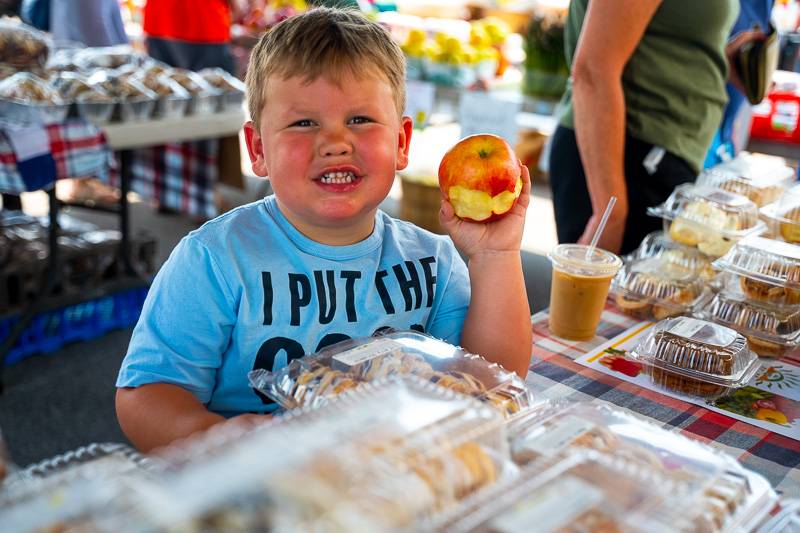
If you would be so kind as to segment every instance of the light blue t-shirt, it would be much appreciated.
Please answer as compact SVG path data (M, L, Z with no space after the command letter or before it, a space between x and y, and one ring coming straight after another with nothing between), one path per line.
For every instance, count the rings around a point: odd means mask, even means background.
M256 368L278 370L291 360L341 340L372 335L379 328L416 329L458 345L470 297L468 270L450 240L377 212L374 231L367 239L349 246L327 246L309 239L296 230L281 213L273 196L232 210L187 235L176 247L153 281L118 377L117 387L133 387L156 382L176 384L189 390L212 411L228 416L246 412L271 412L277 406L254 391L248 384L247 373Z

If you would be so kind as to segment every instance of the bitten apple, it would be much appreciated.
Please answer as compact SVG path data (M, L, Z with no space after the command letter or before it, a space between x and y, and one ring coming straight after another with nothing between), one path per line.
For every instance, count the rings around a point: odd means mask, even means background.
M446 152L440 164L438 172L440 187L452 205L457 216L463 219L478 222L488 222L499 218L508 212L514 205L523 189L519 162L511 146L499 136L488 134L478 134L464 138Z

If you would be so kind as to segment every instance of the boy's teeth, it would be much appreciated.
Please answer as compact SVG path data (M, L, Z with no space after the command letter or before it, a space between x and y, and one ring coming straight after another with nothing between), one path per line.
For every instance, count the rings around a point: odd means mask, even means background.
M354 180L355 176L352 172L331 172L323 175L320 180L323 183L329 184L333 183L340 184L346 183L350 183Z

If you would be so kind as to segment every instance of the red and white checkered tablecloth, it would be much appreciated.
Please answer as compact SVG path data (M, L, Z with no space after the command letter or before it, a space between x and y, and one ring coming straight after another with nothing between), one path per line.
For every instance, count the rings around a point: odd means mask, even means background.
M735 457L748 468L765 476L780 494L788 498L800 498L800 442L709 410L624 381L576 363L574 359L588 353L635 324L639 321L625 315L609 302L603 313L596 337L588 342L571 342L554 336L549 332L547 310L536 314L532 318L533 344L530 370L526 381L538 397L547 399L564 398L587 401L605 401L628 410L664 427L670 428L707 443Z
M101 130L83 120L69 120L63 123L43 126L49 141L50 151L56 164L56 179L92 177L107 181L110 168L113 164L112 153ZM24 180L17 167L17 156L10 143L9 136L14 134L14 130L0 127L0 192L17 194L31 190ZM49 188L46 186L37 188Z

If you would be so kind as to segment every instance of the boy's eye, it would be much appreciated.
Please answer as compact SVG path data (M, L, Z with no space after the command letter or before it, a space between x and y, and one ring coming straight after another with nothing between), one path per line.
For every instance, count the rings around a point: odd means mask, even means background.
M368 123L373 121L368 117L364 116L356 116L351 119L351 123L358 124L363 124Z
M307 119L303 119L297 121L293 123L292 124L293 127L309 127L313 125L312 121Z

